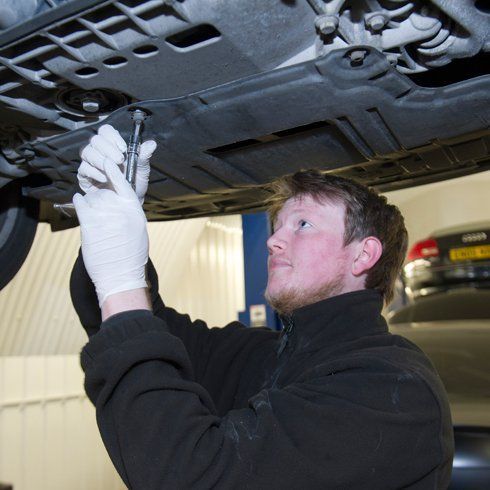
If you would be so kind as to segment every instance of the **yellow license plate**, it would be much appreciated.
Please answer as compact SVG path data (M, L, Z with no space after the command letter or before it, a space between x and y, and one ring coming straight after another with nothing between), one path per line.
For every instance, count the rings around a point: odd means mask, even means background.
M450 249L449 256L451 261L472 260L478 260L483 259L490 258L490 245L481 245L477 246L473 246L465 247L454 249Z

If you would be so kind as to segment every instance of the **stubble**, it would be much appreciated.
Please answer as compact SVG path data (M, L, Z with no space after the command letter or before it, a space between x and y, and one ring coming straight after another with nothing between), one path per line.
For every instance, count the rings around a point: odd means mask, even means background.
M315 289L306 289L290 287L281 291L276 296L271 296L266 289L265 298L273 309L277 311L279 315L290 315L293 311L305 306L339 295L343 292L345 283L343 274L339 273L337 277Z

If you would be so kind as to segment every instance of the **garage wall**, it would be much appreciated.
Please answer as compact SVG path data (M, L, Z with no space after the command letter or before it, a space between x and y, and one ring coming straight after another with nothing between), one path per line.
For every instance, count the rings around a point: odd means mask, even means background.
M82 390L82 374L78 364L78 356L68 356L54 356L4 357L0 359L0 483L12 483L15 490L121 490L126 488L113 468L99 436L95 420L95 411Z
M241 216L228 216L210 219L202 218L198 219L149 224L150 244L150 255L159 274L160 291L166 303L180 311L187 312L194 318L202 318L214 325L221 325L238 318L238 312L244 309L243 262ZM69 296L69 276L79 248L79 229L74 229L53 233L47 224L40 224L30 253L25 263L12 282L0 292L0 355L44 355L77 354L86 341L86 336L81 328Z
M28 259L13 281L0 294L0 483L12 483L15 490L118 490L124 488L104 449L96 427L94 410L83 391L83 375L79 366L78 352L87 340L69 300L68 286L70 270L79 248L79 229L52 234L47 225L41 225ZM195 318L202 318L212 325L222 325L237 318L240 310L244 308L243 262L241 216L213 218L149 224L151 257L159 273L160 290L167 303Z
M238 312L245 310L245 304L242 232L241 216L212 219L206 221L204 229L195 245L190 252L189 256L179 280L166 281L161 285L160 290L165 302L181 312L189 312L192 318L201 318L208 322L209 326L223 326L230 322L238 319ZM166 260L164 256L155 256L157 270L161 270Z

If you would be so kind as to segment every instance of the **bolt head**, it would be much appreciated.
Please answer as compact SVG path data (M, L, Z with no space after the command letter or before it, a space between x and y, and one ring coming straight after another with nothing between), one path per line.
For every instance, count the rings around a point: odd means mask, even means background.
M130 110L131 114L131 118L136 122L141 122L145 120L148 116L148 113L140 109Z
M339 24L339 19L337 15L319 15L315 20L315 25L322 35L327 35L331 34L335 32Z
M352 62L356 63L360 63L365 59L366 55L366 51L362 50L354 50L349 53L349 56Z
M24 158L33 158L35 155L34 151L30 149L26 148L24 148L20 150L20 152Z
M386 25L387 20L384 15L379 14L371 17L367 20L368 27L369 27L375 31L379 31L380 30Z
M92 99L87 98L82 101L82 107L85 112L94 113L98 112L100 108L100 105L98 101L93 99Z

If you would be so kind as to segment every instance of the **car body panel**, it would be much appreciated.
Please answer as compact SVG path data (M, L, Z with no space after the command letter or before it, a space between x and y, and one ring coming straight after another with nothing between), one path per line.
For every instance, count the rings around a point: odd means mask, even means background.
M481 399L477 398L473 400L461 400L457 401L456 399L451 400L451 413L454 425L462 427L474 426L479 427L489 427L489 403L488 399Z
M140 102L136 106L153 114L145 123L145 138L156 138L160 144L152 161L152 171L146 207L150 219L168 219L260 209L267 195L260 186L283 174L307 167L313 167L350 177L384 190L440 179L442 174L451 175L483 170L489 166L487 142L490 132L483 132L467 141L456 136L462 126L469 132L479 129L482 118L490 118L490 92L487 79L481 78L452 86L451 90L420 88L394 70L378 51L365 47L366 57L360 65L352 65L348 50L335 51L320 59L258 75L184 97ZM70 201L75 189L75 175L79 162L78 149L97 130L97 124L21 147L32 154L31 164L53 180L52 185L27 191L29 195L61 202ZM121 108L103 121L118 127L126 138L132 125L127 108ZM436 139L439 134L448 135L446 141ZM411 129L415 124L422 130L414 133ZM457 155L465 153L465 162ZM433 102L438 110L430 111ZM467 161L468 151L474 157Z
M490 428L490 360L488 353L490 342L490 319L485 320L455 320L413 323L390 325L390 331L409 339L422 349L429 357L434 364L444 383L450 400L452 417L455 426L474 426Z
M390 332L407 337L426 353L435 366L448 392L455 437L455 452L450 490L478 490L490 487L490 358L488 354L490 343L490 310L486 320L467 320L463 319L390 325Z
M470 287L456 287L446 284L444 289L429 295L422 295L410 303L390 313L389 318L391 324L396 325L405 323L422 324L432 321L459 322L463 319L466 321L475 321L489 318L490 314L490 289Z

